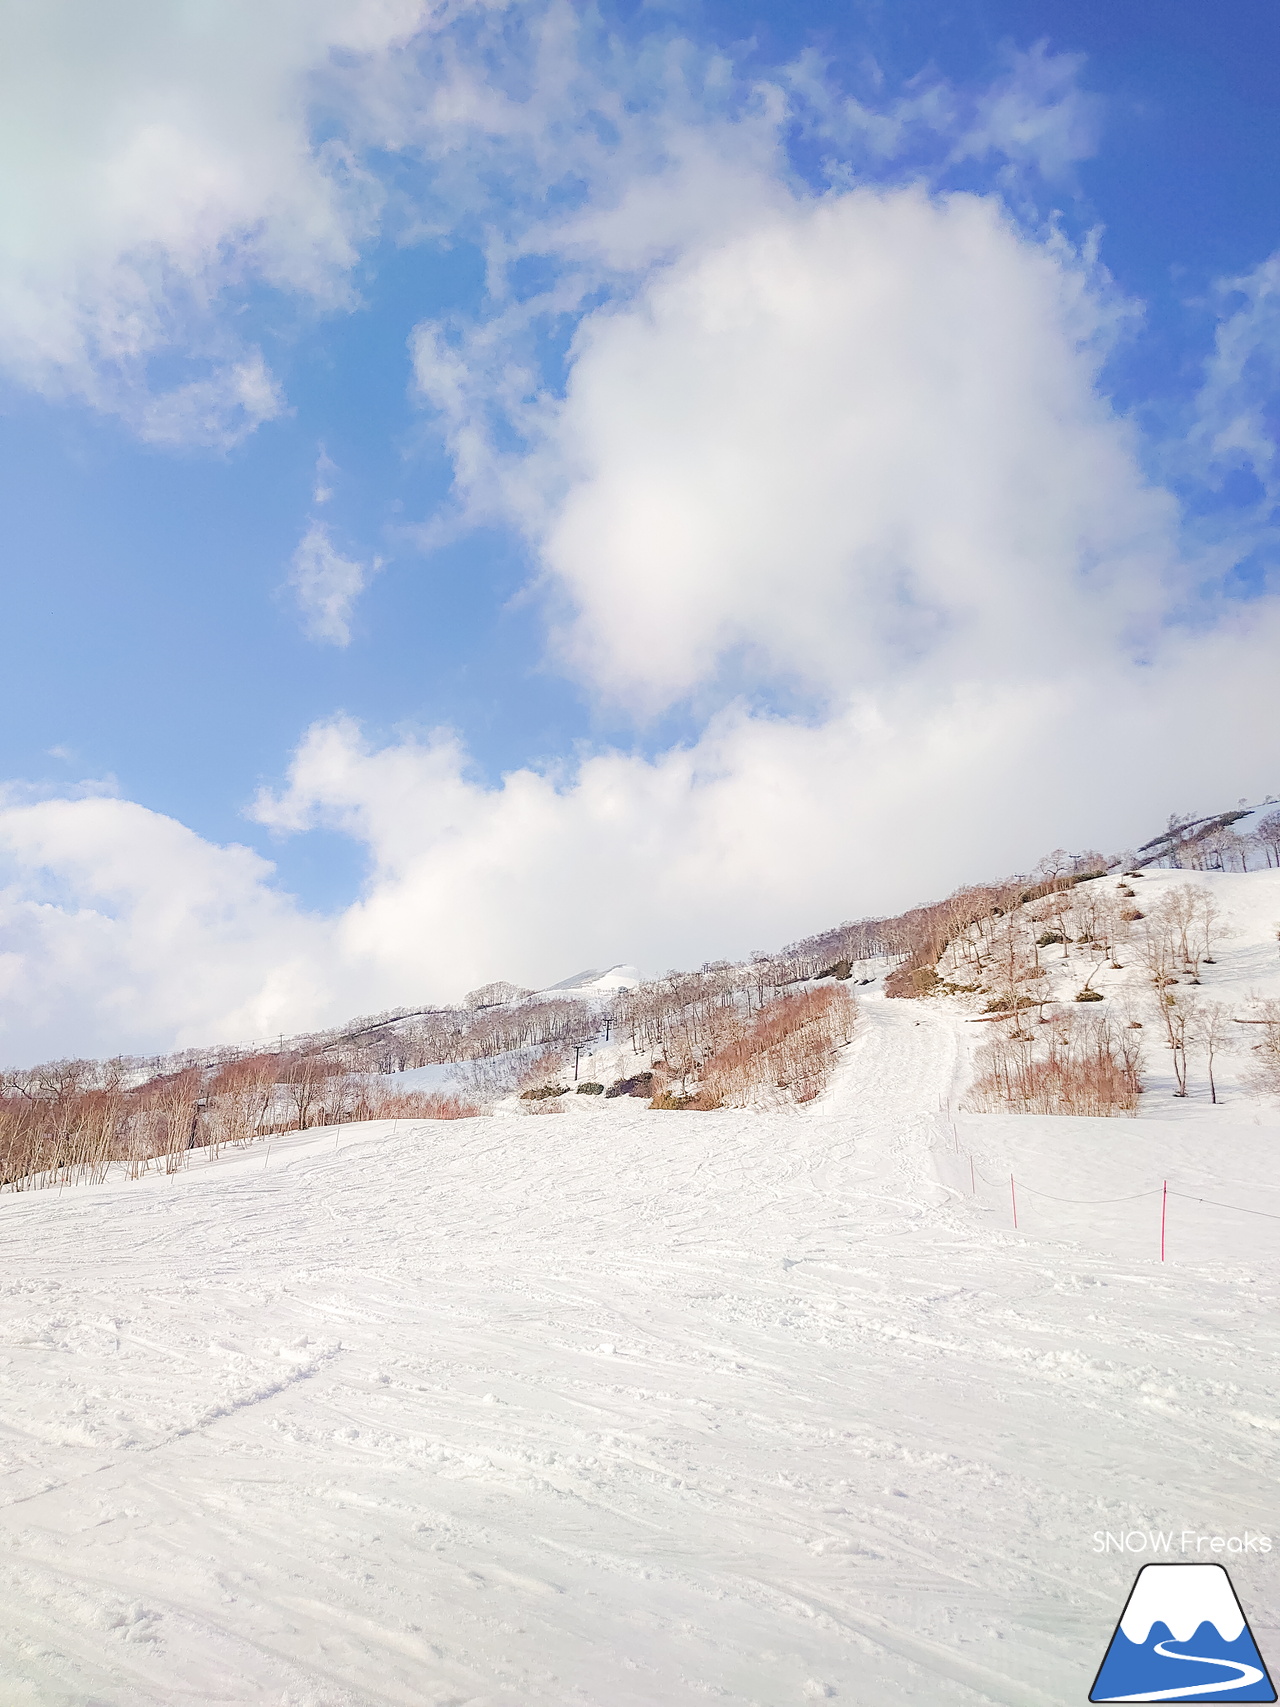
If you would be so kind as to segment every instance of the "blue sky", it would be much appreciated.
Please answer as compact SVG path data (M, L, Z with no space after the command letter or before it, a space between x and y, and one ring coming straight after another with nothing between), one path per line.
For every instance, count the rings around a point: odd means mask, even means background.
M538 984L595 959L693 963L913 900L1030 861L1053 844L1140 842L1169 811L1273 791L1277 301L1275 9L1021 4L556 5L274 0L213 8L68 0L11 18L0 184L11 210L0 245L0 450L9 646L4 682L0 1024L7 1054L129 1048L285 1029L508 976Z

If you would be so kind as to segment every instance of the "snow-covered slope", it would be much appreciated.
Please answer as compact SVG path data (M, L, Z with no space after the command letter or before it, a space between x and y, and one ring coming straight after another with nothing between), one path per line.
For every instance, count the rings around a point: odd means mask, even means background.
M1280 870L1264 869L1246 873L1150 871L1126 885L1124 879L1108 876L1087 888L1113 900L1127 887L1134 895L1134 906L1149 916L1170 893L1189 889L1211 898L1219 916L1213 930L1214 960L1200 965L1197 1000L1220 1005L1228 1017L1227 1036L1216 1057L1215 1076L1221 1103L1213 1112L1216 1123L1253 1122L1271 1105L1253 1092L1255 1029L1237 1021L1249 1018L1254 998L1280 999ZM1141 926L1130 926L1130 940L1117 943L1118 970L1110 963L1113 956L1088 943L1053 944L1041 953L1045 979L1032 988L1033 995L1072 1007L1076 993L1087 983L1103 998L1102 1011L1141 1015L1147 1029L1144 1075L1149 1088L1139 1110L1139 1118L1197 1118L1210 1095L1204 1050L1196 1043L1189 1049L1189 1096L1178 1099L1150 988L1150 975L1143 965L1136 940ZM972 1050L984 1040L983 995L946 999L945 1004L971 1016L964 1033ZM950 976L965 977L963 958L954 946L943 956L942 970Z
M588 968L571 975L565 979L540 991L539 996L555 995L588 998L610 997L620 991L634 989L641 981L641 975L635 966L628 963L619 963L607 968Z
M43 1707L309 1707L752 1704L1064 1704L1084 1700L1140 1559L1095 1551L1097 1531L1277 1537L1276 1551L1227 1558L1264 1656L1280 1659L1280 1411L1278 1395L1280 1117L1232 1084L1225 1106L1155 1100L1150 1118L1088 1121L954 1115L975 1030L954 1004L870 997L832 1090L801 1113L657 1113L629 1099L576 1099L570 1117L381 1125L299 1135L170 1177L0 1198L0 1700ZM1170 1260L1159 1261L1157 1191L1164 1178L1187 1193L1169 1204ZM1004 1174L1026 1183L1015 1233Z

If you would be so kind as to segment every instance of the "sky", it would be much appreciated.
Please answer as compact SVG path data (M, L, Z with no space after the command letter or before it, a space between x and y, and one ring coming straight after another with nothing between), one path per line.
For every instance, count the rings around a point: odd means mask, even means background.
M1132 848L1178 811L1215 811L1280 789L1276 719L1280 136L1275 7L994 0L572 5L526 0L8 0L0 9L0 481L6 645L0 743L0 1063L264 1038L398 1005L451 1000L495 977L538 988L587 965L696 966L1029 867L1050 848Z

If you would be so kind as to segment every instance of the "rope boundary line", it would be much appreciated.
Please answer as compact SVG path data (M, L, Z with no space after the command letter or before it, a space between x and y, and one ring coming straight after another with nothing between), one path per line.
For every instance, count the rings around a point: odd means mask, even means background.
M1023 1192L1049 1201L1078 1206L1101 1206L1136 1201L1146 1197L1161 1195L1163 1188L1153 1187L1137 1193L1115 1198L1103 1199L1076 1199L1060 1197L1027 1187L1024 1182ZM1218 1200L1205 1198L1169 1187L1167 1195L1216 1207L1232 1212L1249 1214L1257 1217L1280 1220L1280 1214L1252 1209L1243 1206L1226 1204ZM990 1180L975 1164L975 1173L983 1182L994 1189L1003 1189L1003 1182Z

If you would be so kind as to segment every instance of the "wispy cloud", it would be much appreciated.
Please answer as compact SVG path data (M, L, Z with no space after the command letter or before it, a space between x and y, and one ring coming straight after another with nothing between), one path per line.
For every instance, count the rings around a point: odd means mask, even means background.
M215 370L205 377L146 400L137 408L136 419L139 436L148 442L165 445L198 445L221 450L233 448L265 421L277 418L285 409L282 393L259 351L254 349L239 361Z
M1225 309L1217 329L1214 350L1206 366L1205 381L1196 402L1198 445L1220 476L1234 469L1248 470L1271 506L1280 498L1280 415L1276 401L1280 391L1280 253L1274 254L1247 275L1222 281L1218 290Z
M1081 54L1053 53L1042 40L1026 52L1011 51L1009 70L978 97L974 117L952 152L955 159L999 157L1016 167L1030 166L1050 182L1062 182L1077 163L1097 153L1103 117L1103 101L1080 84L1086 60Z
M320 508L334 497L335 488L330 478L337 473L337 466L329 457L322 446L315 464L312 498L313 504Z
M303 618L305 631L311 639L341 647L347 646L351 638L351 618L356 601L383 564L376 558L367 564L343 556L335 546L329 528L321 522L312 521L292 558L289 580Z

